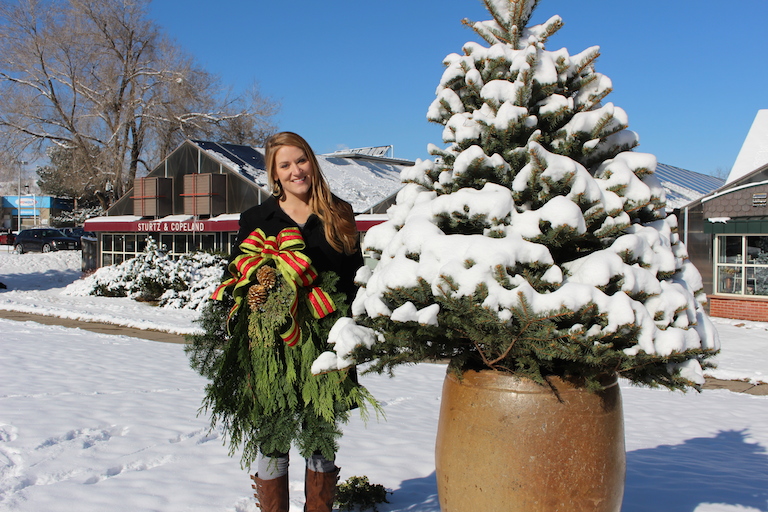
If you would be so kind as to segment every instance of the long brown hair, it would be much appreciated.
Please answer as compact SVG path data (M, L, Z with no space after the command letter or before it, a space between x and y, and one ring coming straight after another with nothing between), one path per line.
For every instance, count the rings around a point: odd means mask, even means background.
M292 146L301 149L312 164L312 176L309 200L310 210L317 215L323 223L326 241L337 251L351 254L356 250L358 237L352 209L350 205L333 195L323 175L315 154L305 139L293 132L281 132L270 136L265 145L265 154L268 182L273 194L279 198L284 194L282 187L275 176L275 163L277 150L282 146Z

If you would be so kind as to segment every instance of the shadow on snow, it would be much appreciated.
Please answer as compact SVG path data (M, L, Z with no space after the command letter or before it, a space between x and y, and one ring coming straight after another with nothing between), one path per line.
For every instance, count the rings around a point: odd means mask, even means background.
M436 476L434 472L428 476L403 481L398 489L395 490L393 494L389 494L387 498L390 503L377 505L379 512L440 512L440 508L437 493Z
M745 507L768 512L768 455L765 448L757 444L749 442L745 431L722 431L713 438L694 438L677 445L663 445L650 449L636 450L627 453L627 475L622 512L647 512L651 510L666 512L693 512L700 504L707 503ZM388 496L389 504L382 504L377 507L381 512L440 512L434 471L430 476L403 481L398 489Z
M6 285L8 291L14 290L19 291L31 291L35 290L39 291L65 287L81 278L84 274L79 270L67 269L63 270L59 269L53 269L45 271L21 274L7 274L3 275L1 281Z
M743 431L721 431L713 438L694 438L677 445L664 445L649 449L637 450L627 453L627 475L622 512L646 512L650 510L661 510L665 512L693 512L701 503L725 504L735 506L749 507L762 511L768 511L768 456L765 447L747 441L747 434Z

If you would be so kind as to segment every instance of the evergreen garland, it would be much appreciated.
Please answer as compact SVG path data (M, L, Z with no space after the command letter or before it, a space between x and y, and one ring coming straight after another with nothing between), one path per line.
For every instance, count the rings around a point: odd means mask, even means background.
M348 312L344 294L336 291L337 274L324 271L314 283L330 294L338 309L320 320L314 318L304 300L309 290L299 287L297 321L301 330L301 340L293 347L288 346L279 335L287 323L293 291L279 272L273 287L260 304L241 307L230 321L227 334L227 318L234 301L228 292L222 301L209 301L199 320L204 332L189 336L186 350L193 368L210 380L201 409L211 414L211 427L221 426L229 443L230 455L242 447L241 465L249 468L259 453L287 452L294 443L305 458L319 450L327 459L333 459L338 447L337 441L341 434L337 423L347 421L350 410L359 407L365 417L367 405L378 406L368 391L357 383L348 370L312 376L310 369L312 363L326 348L327 335L333 323Z

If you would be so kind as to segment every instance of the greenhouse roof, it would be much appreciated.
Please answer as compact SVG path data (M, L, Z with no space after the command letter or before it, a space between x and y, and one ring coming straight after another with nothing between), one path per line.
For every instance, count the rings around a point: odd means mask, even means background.
M687 170L658 162L655 173L665 190L667 199L667 206L672 209L682 207L719 188L724 185L724 180L719 178Z

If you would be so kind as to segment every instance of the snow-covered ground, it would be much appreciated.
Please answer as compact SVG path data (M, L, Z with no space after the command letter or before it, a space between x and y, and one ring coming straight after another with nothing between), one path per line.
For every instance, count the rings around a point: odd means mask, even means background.
M206 381L189 368L182 346L35 323L0 320L0 510L27 511L256 511L247 474L239 467L239 456L229 457L220 432L209 432L207 418L197 414ZM623 512L768 512L768 398L718 390L683 393L632 387L622 384L628 466ZM433 446L444 366L424 364L399 369L395 377L363 376L362 381L383 404L387 420L373 418L366 424L357 416L346 426L337 463L342 467L341 479L362 474L394 491L380 511L438 511L434 471ZM62 289L80 277L79 252L13 255L0 245L0 279L9 289L0 291L0 309L103 322L182 333L193 331L194 311L160 309L126 299L62 296ZM768 324L715 319L724 349L717 359L719 368L708 373L719 378L768 382ZM292 512L302 510L303 473L297 453L291 469Z

